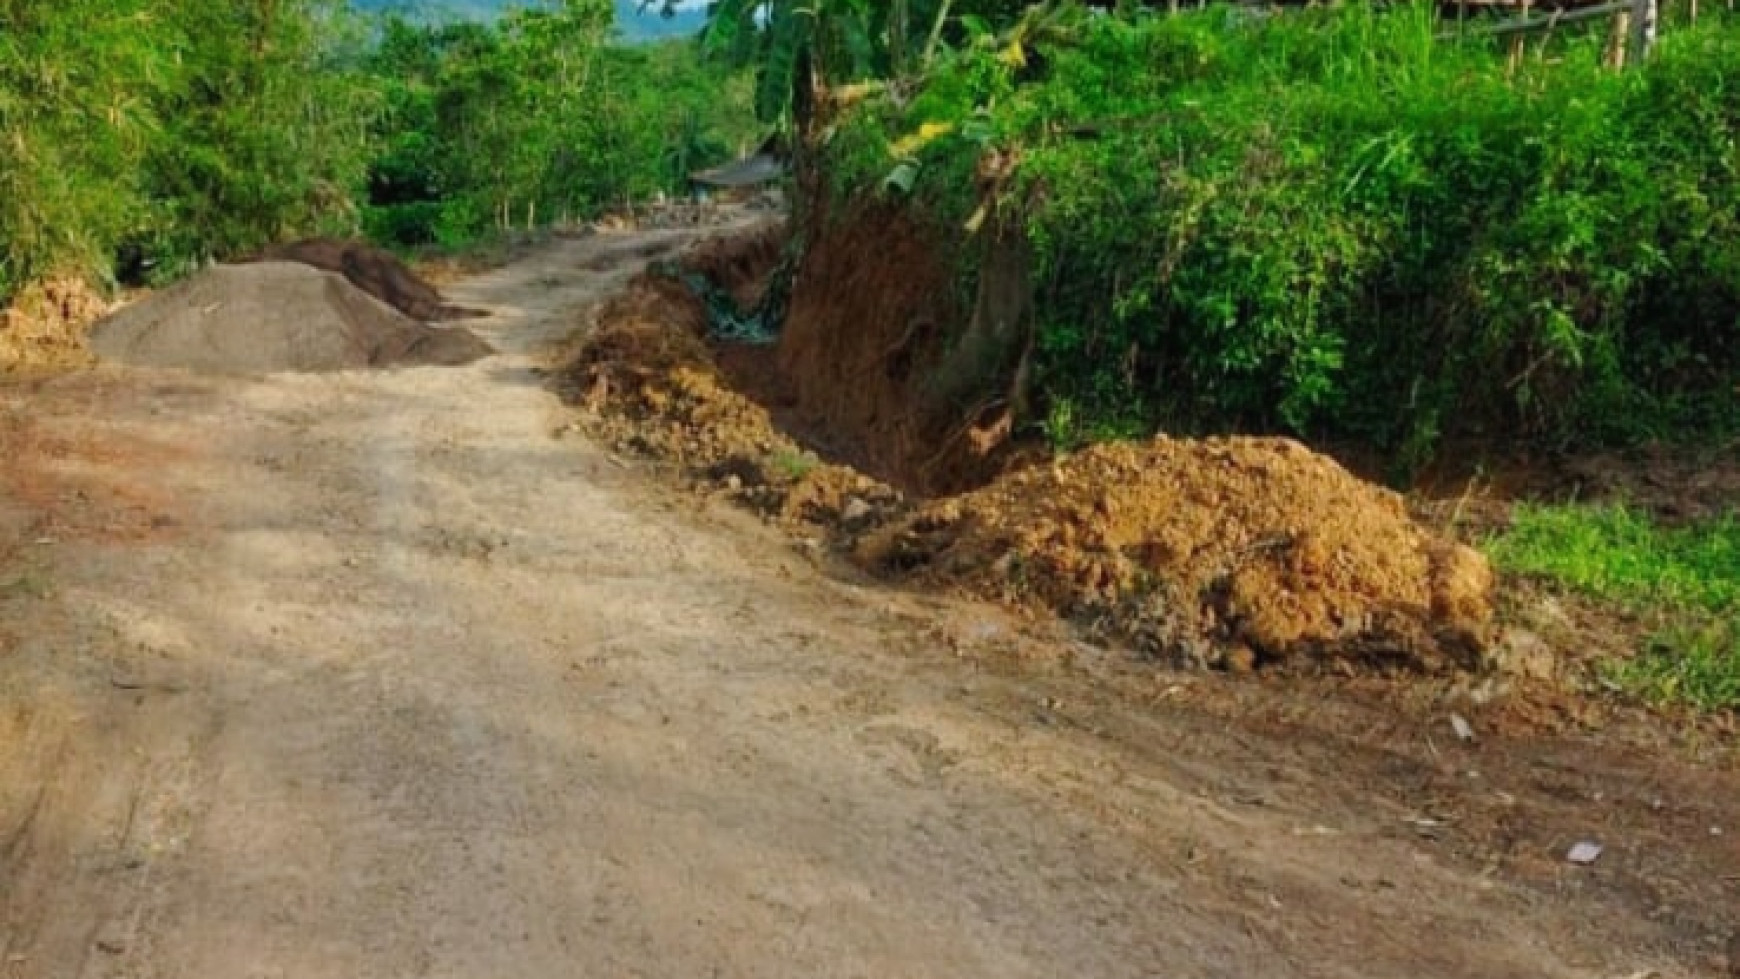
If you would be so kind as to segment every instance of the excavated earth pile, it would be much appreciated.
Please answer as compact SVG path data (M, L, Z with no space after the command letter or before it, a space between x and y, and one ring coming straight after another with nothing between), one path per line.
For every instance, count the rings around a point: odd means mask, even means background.
M1108 625L1112 631L1170 659L1243 668L1305 656L1395 663L1428 670L1477 666L1490 629L1492 574L1483 557L1470 549L1438 538L1410 520L1400 496L1359 480L1328 458L1287 439L1233 438L1182 440L1161 437L1145 443L1103 445L1001 477L978 491L931 503L862 540L855 553L868 566L1008 601L1037 604Z
M325 238L316 238L270 247L243 261L256 262L294 262L341 275L361 290L412 318L426 322L438 322L482 316L481 312L447 304L437 289L414 272L390 252L358 242Z
M918 502L858 470L822 459L780 428L768 407L733 387L737 371L720 367L742 348L708 346L708 308L678 280L649 273L604 308L565 380L570 397L588 408L582 424L615 447L675 463L698 486L736 498L808 539L823 538L864 567L884 577L1065 615L1168 661L1239 669L1325 662L1354 666L1436 671L1480 666L1492 626L1492 572L1478 553L1438 537L1410 519L1399 496L1357 479L1329 458L1285 439L1234 438L1105 445L1002 474L963 494ZM816 378L787 377L790 389L815 384ZM905 439L911 430L897 425L886 431Z
M45 282L26 288L16 297L9 308L0 309L0 370L16 368L53 368L83 366L91 360L84 339L86 328L108 311L108 304L98 293L80 280L70 278Z
M787 526L827 535L861 530L905 505L899 492L850 468L824 462L778 428L765 406L735 390L720 371L703 337L708 325L706 305L678 280L651 273L641 275L600 311L596 325L561 381L565 397L586 407L584 427L615 448L672 463L696 483L723 492Z
M249 265L218 266L123 309L95 325L90 336L91 347L103 358L135 365L184 368L211 373L243 373L289 371L323 371L386 366L454 366L473 362L493 352L490 347L468 330L427 326L374 299L341 276L296 263L263 262Z

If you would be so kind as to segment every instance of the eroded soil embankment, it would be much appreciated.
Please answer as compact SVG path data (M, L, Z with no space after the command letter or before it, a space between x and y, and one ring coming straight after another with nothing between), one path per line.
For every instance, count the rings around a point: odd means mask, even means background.
M1479 665L1490 634L1492 578L1484 558L1413 523L1398 496L1354 478L1332 460L1289 440L1273 439L1158 440L1099 448L990 476L1009 456L983 437L981 404L950 412L928 396L927 376L944 357L942 328L947 282L926 280L917 270L941 267L909 225L886 218L868 229L878 262L844 262L845 245L828 237L814 243L798 274L786 326L775 348L708 345L708 310L680 281L644 275L607 307L567 377L597 431L618 446L674 461L690 474L813 536L823 536L875 573L1076 617L1171 660L1240 667L1333 659L1432 670ZM728 293L754 295L742 280L769 267L766 237L705 250L690 260ZM977 488L951 495L932 495L936 486Z

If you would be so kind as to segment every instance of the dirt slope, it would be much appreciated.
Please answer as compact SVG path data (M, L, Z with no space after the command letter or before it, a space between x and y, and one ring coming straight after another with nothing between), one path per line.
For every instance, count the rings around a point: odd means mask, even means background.
M476 329L505 354L462 369L236 379L111 370L0 392L0 534L0 975L5 977L1138 976L1678 977L1720 974L1739 859L1709 831L1737 834L1732 773L1604 750L1597 739L1465 744L1312 697L1143 670L1149 696L1112 696L1092 651L1019 630L990 610L877 590L831 575L730 508L671 493L584 439L553 437L568 417L536 372L544 353L642 261L598 262L691 232L566 242L453 290L455 301L496 311ZM1568 868L1556 854L1579 834L1599 835L1609 852L1594 868ZM1504 848L1468 830L1507 819Z

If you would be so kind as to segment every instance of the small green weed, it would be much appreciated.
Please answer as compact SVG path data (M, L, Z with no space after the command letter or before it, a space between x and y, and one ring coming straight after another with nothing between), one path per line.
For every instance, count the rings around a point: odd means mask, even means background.
M1641 511L1621 505L1520 506L1509 531L1488 542L1487 552L1505 570L1549 580L1572 590L1666 622L1635 659L1606 665L1602 672L1607 681L1653 702L1684 702L1705 710L1740 709L1740 514L1680 527L1663 527Z
M1645 651L1636 658L1609 663L1601 671L1604 680L1654 703L1684 702L1707 712L1740 707L1740 628L1731 620L1694 624L1680 623L1653 637Z
M782 477L791 481L800 480L816 469L821 464L815 456L808 453L783 450L772 453L768 459L768 464L771 469Z

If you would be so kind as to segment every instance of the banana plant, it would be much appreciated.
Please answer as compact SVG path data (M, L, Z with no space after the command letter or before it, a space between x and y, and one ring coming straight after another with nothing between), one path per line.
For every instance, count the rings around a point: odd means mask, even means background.
M801 98L803 87L847 82L877 75L886 45L879 46L876 37L877 6L872 0L715 0L702 39L703 51L730 63L754 66L757 72L756 104L758 115L769 122L780 118L792 109L794 98Z

